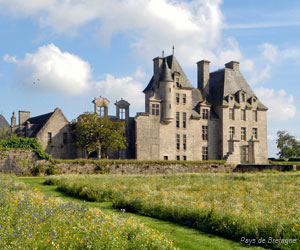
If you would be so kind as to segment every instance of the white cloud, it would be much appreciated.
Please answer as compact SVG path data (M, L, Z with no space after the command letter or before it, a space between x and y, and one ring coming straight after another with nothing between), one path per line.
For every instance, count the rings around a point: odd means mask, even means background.
M275 63L277 61L278 57L278 47L269 43L264 43L259 47L261 47L264 58L272 63Z
M271 65L267 64L262 70L253 70L252 72L252 76L250 80L250 84L253 85L263 82L266 79L270 79L271 77Z
M19 59L6 55L2 58L7 62L16 64L15 75L15 84L31 91L35 91L46 92L50 91L66 95L90 95L96 93L104 96L112 100L123 98L130 102L137 108L142 108L143 98L142 90L143 86L140 80L145 78L145 74L140 66L132 76L116 78L108 73L105 77L105 80L99 81L93 80L92 70L88 62L75 55L68 52L63 52L53 44L38 48L37 53L27 53L24 59Z
M296 108L294 103L294 99L292 95L288 96L284 90L275 91L274 89L270 89L262 87L255 89L255 92L259 99L269 108L268 113L268 117L270 120L285 121L289 120L295 117L296 115Z
M91 68L88 62L84 61L76 55L67 52L63 52L53 44L40 47L36 53L26 53L24 60L19 60L14 57L4 56L4 60L16 64L15 79L16 84L21 85L27 89L39 91L55 91L70 95L81 94L89 88L88 84L91 79Z
M277 157L277 153L278 151L276 142L277 136L275 135L269 135L267 136L268 146L268 156L271 157Z

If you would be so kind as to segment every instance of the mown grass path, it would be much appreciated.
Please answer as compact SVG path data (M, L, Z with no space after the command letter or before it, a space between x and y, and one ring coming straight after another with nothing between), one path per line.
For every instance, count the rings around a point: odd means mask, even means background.
M72 201L78 203L85 203L89 207L95 207L101 209L104 213L105 211L112 213L120 215L126 218L129 217L142 223L150 227L159 231L167 237L168 239L173 241L175 246L181 249L194 250L205 250L209 249L213 250L248 249L264 249L260 247L248 247L244 245L237 242L226 239L213 235L204 233L197 230L182 226L176 224L171 222L163 221L156 219L131 213L126 212L124 213L117 209L114 209L111 202L86 202L80 199L75 198L67 195L57 190L55 186L42 185L46 178L42 177L21 177L20 180L33 187L40 189L44 194L60 198L64 200Z

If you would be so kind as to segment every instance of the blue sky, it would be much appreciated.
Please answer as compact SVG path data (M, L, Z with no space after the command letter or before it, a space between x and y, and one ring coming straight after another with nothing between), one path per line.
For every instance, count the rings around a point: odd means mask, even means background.
M141 91L147 85L152 73L152 59L157 56L164 50L166 55L170 54L175 44L175 55L193 84L196 85L196 62L203 59L211 60L211 71L223 67L226 62L236 60L240 62L241 71L262 102L269 108L268 121L269 156L276 156L276 131L287 130L290 134L300 137L299 125L300 89L300 2L295 0L280 1L276 0L252 1L220 0L103 0L0 0L0 83L1 87L0 111L9 121L13 111L29 110L33 116L53 111L57 107L61 108L68 119L72 120L85 111L93 111L92 101L94 97L105 96L111 101L109 113L114 114L114 102L122 98L131 102L131 115L144 110L144 97Z

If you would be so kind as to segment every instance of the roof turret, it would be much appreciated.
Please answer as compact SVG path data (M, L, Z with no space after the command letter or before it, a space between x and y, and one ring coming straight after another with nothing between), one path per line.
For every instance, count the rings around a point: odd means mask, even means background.
M164 61L162 69L159 80L161 81L168 82L173 82L173 80L171 74L170 68L168 66L167 61L165 58Z

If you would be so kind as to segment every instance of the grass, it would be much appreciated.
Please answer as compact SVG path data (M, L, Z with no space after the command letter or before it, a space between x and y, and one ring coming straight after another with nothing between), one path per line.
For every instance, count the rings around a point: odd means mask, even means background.
M204 231L240 241L244 237L258 241L260 238L267 239L271 237L275 239L295 239L296 243L286 244L265 241L263 246L281 249L300 249L300 213L299 208L300 198L299 194L300 174L295 172L283 173L278 173L234 174L190 174L168 175L138 176L65 176L50 178L48 182L58 185L60 190L70 195L93 201L112 201L114 207L164 220L168 220Z
M114 209L112 206L112 202L84 202L82 199L71 197L62 192L58 191L55 186L42 185L46 178L42 177L25 177L19 179L33 187L40 189L44 193L56 197L58 197L66 201L72 201L80 204L84 203L88 207L93 207L100 208L104 212L109 212L117 215L121 215L125 218L131 218L135 221L142 223L161 232L170 240L174 241L174 246L180 249L196 250L205 250L210 249L215 250L244 249L248 249L249 247L234 241L229 240L213 235L204 233L198 230L193 229L170 222L156 219L127 212L124 213L119 210L121 209ZM250 247L250 249L261 249L263 248L257 247Z
M6 175L0 175L0 249L121 249L158 249L175 249L172 242L168 240L158 232L138 223L134 222L130 218L126 219L119 215L114 215L108 212L104 213L100 210L95 208L89 208L83 204L79 204L72 202L64 202L60 199L55 198L42 194L38 189L29 187L12 176Z

